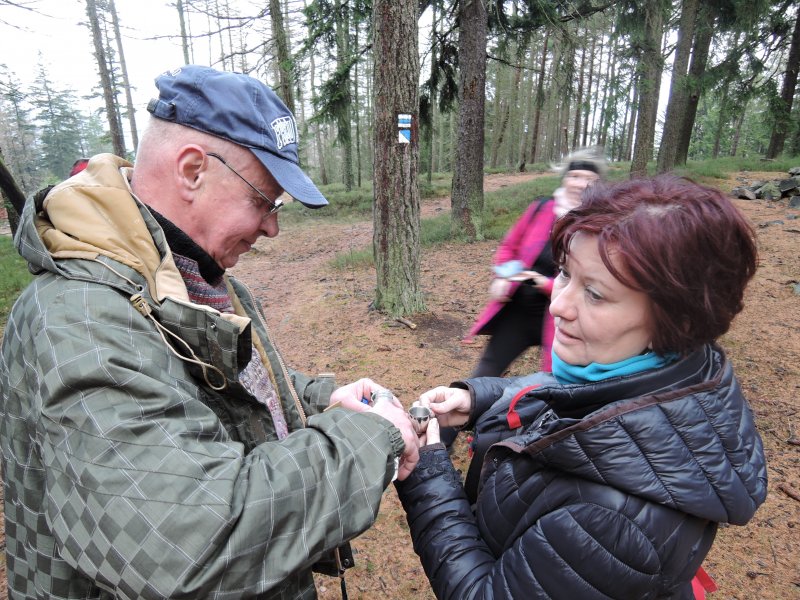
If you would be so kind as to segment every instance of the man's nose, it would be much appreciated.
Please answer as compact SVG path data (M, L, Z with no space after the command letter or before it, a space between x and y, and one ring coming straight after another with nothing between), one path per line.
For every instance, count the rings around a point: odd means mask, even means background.
M278 213L273 213L275 214L269 215L264 221L263 219L260 227L261 235L272 238L277 236L279 232Z

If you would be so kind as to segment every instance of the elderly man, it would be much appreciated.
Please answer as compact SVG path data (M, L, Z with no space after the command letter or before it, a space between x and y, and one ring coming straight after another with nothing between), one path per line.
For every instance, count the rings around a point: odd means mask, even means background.
M274 345L260 307L248 289L224 272L262 236L277 236L283 190L310 208L328 203L297 164L297 128L292 114L269 88L251 77L189 65L156 79L160 95L147 106L153 118L141 142L135 167L112 155L95 156L84 171L53 189L40 206L26 205L17 247L37 276L16 303L5 330L0 365L1 409L0 442L5 490L6 544L9 596L32 598L316 598L311 568L373 523L384 489L395 476L402 480L416 464L418 441L397 399L364 404L360 401L381 388L367 378L337 389L331 376L308 377L288 368Z

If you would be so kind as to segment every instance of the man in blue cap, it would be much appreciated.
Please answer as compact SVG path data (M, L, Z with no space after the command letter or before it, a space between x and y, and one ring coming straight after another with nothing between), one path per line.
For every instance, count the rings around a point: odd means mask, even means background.
M310 378L287 367L269 335L261 307L244 285L224 272L262 236L275 237L285 192L311 208L328 203L297 164L297 127L293 116L269 87L248 76L187 65L157 78L158 98L150 102L151 121L141 141L135 166L109 154L93 157L84 171L55 187L38 206L26 205L16 243L37 277L16 302L5 331L0 362L0 445L5 491L7 573L10 597L65 598L316 598L312 569L333 557L339 574L347 562L337 550L373 523L384 489L394 477L405 478L417 462L417 437L397 399L362 405L361 399L382 388L367 378L337 389L330 374Z

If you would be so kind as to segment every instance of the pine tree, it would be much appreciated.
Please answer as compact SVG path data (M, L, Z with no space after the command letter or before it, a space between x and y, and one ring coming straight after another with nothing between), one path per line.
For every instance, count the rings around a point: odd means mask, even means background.
M72 90L57 90L50 84L51 79L45 67L40 64L35 84L29 95L35 114L35 121L39 131L40 148L38 160L39 168L51 178L60 179L66 178L74 161L81 156L81 119L74 107L79 104Z
M375 98L373 244L377 277L375 306L394 316L400 316L425 310L419 283L420 269L419 249L420 217L418 177L419 142L418 113L418 84L420 72L418 46L417 3L391 0L375 0L373 21L374 39L374 94ZM409 127L400 129L399 115L410 115ZM409 135L407 142L403 134L407 131Z

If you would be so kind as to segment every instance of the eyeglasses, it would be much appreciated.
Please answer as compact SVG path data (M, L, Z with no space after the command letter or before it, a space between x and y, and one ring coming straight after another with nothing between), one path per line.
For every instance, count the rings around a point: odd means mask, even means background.
M262 218L265 218L278 212L278 210L284 206L285 202L280 198L272 200L261 191L238 172L230 165L229 165L223 157L213 152L206 152L207 155L216 158L248 186L265 202L267 209Z

